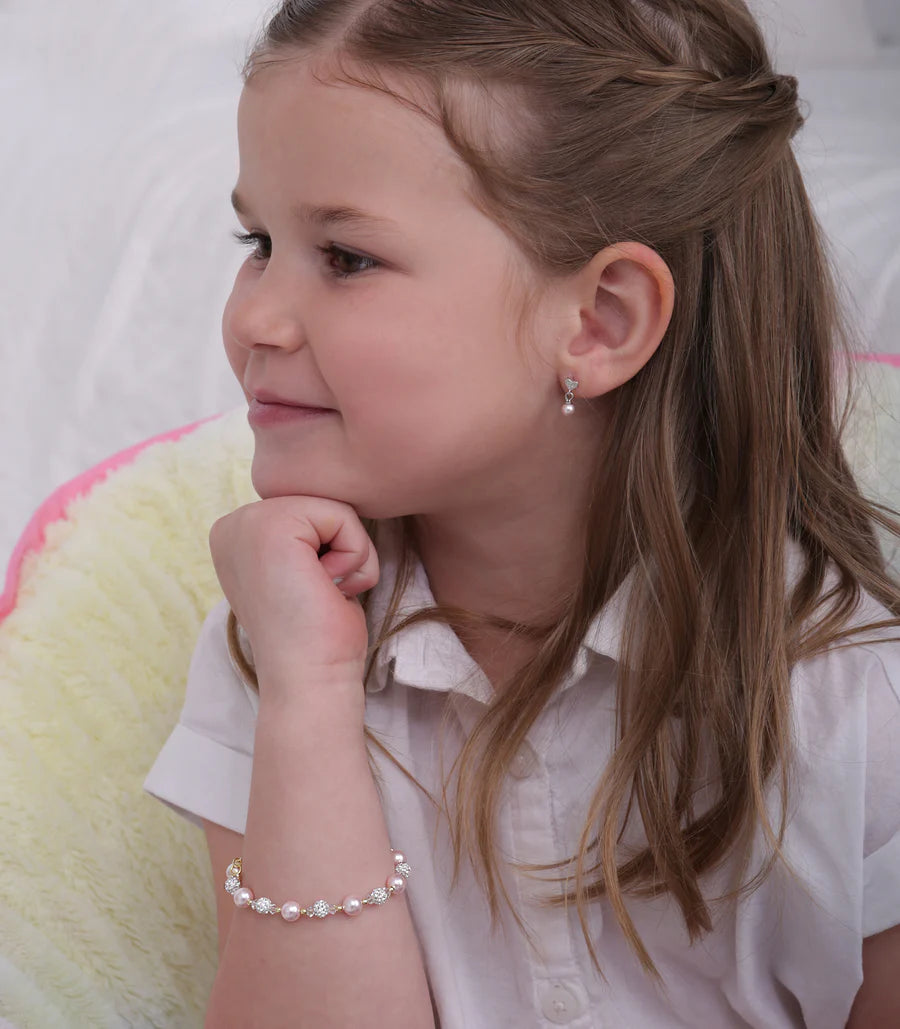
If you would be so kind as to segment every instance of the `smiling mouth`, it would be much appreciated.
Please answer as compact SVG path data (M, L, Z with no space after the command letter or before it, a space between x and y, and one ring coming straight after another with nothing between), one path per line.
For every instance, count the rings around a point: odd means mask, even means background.
M253 426L264 426L319 419L337 412L332 409L328 409L278 402L264 402L253 396L250 400L248 408L248 422Z
M330 410L317 405L313 405L280 396L272 392L265 390L254 390L246 389L245 391L249 402L255 401L266 406L273 405L303 408L311 410Z

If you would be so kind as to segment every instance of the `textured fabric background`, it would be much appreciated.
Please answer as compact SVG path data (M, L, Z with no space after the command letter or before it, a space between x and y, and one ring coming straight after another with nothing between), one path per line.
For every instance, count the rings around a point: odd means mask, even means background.
M0 1015L19 1029L199 1029L216 968L216 918L204 834L142 792L142 782L179 715L188 665L204 616L222 597L207 548L208 527L216 517L255 498L248 476L253 439L241 409L176 441L153 445L69 507L68 517L49 526L44 549L25 558L16 610L0 626L0 824Z

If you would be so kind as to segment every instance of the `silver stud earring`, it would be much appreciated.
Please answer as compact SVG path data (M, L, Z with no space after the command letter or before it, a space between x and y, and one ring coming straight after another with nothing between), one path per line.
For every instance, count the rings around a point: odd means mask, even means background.
M579 387L579 382L571 378L567 377L565 380L565 385L567 390L565 398L565 403L562 407L562 413L567 416L574 414L575 410L574 402L574 391Z

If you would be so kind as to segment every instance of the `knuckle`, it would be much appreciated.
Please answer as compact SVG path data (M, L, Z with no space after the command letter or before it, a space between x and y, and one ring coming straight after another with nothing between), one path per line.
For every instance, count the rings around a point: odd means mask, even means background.
M213 522L210 527L208 537L210 545L213 547L217 546L223 530L222 525L223 519L220 518Z

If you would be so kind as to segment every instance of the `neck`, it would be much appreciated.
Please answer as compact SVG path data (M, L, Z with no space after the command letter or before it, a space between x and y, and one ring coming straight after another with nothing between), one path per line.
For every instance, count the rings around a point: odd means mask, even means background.
M412 521L414 541L436 603L541 628L554 624L584 574L585 520L596 462L603 459L597 441L604 438L602 425L586 416L577 428L569 423L565 436L548 433L526 446L520 461L511 456L481 490L459 490L461 497L477 496L477 500L435 513L415 515ZM497 690L532 659L540 642L520 635L512 637L505 630L489 627L481 629L456 629L461 642Z
M566 460L535 462L532 475L508 475L490 500L438 514L418 515L413 520L415 541L436 602L537 626L548 624L583 575L585 522L594 463L597 459L595 438L591 450L572 451Z

